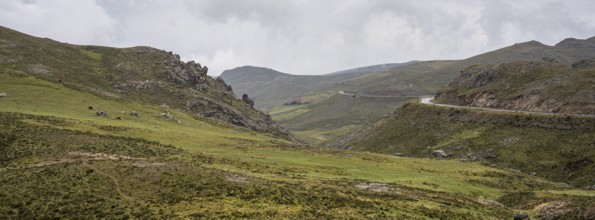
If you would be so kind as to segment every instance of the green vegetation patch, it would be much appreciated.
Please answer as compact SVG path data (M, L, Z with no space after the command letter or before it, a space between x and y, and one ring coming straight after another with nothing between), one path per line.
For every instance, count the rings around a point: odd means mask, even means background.
M435 157L433 150L443 150L452 158L470 161L476 161L504 168L513 168L552 180L566 182L579 186L592 185L595 181L595 176L589 174L595 172L595 164L591 161L595 156L594 146L595 134L594 128L595 122L594 118L572 117L540 116L523 114L495 113L480 111L435 107L413 104L408 104L389 117L384 119L377 124L377 128L360 141L352 144L353 149L391 154L400 153L405 156L416 157Z

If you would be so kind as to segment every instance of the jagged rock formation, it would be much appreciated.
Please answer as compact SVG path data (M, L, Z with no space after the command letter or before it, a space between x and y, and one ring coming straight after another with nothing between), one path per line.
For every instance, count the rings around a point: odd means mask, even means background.
M461 75L452 82L445 88L439 91L434 102L459 105L481 107L507 109L527 111L559 113L584 114L595 114L595 58L578 61L570 65L563 64L551 59L546 59L541 62L516 62L497 65L477 65L471 66L461 72Z
M5 28L0 27L0 55L3 61L0 65L1 71L21 75L31 75L45 80L57 82L69 87L88 92L107 98L145 102L157 105L168 105L175 109L192 113L197 117L210 118L222 123L237 126L299 142L294 136L279 126L267 115L253 108L251 104L236 98L230 86L221 79L214 79L207 75L208 68L193 61L185 62L181 61L179 55L169 52L149 47L115 48L92 46L80 46L61 43L46 39L36 38Z

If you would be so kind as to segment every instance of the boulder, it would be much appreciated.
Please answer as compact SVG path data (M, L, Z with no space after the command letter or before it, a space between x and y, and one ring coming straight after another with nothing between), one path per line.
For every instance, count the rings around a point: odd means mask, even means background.
M514 214L514 220L530 220L529 215L525 212L518 212Z
M168 112L160 113L160 117L165 118L163 119L175 120L175 117L170 114L169 111Z
M378 183L374 183L374 182L372 183L362 183L355 185L355 188L362 190L365 190L379 193L382 192L387 192L392 190L393 188L390 186L386 184Z
M445 151L441 150L435 150L431 152L436 158L440 159L444 159L449 157L449 156Z
M108 115L108 114L102 111L99 111L95 113L97 117L98 116L103 117L107 117Z
M0 93L0 97L6 97L9 95L6 93Z
M249 98L248 94L243 94L242 99L244 102L248 104L252 107L254 106L254 101L250 98Z

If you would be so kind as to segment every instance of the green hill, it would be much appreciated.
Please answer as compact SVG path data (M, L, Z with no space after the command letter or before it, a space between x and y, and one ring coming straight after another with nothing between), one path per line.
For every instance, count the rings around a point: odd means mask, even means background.
M591 186L595 180L591 173L595 171L595 165L590 161L595 155L593 143L595 136L595 120L591 118L556 116L544 116L503 113L493 113L483 111L426 106L418 104L408 104L364 130L350 135L334 143L336 147L389 154L399 153L408 157L422 157L435 158L436 150L444 151L450 159L478 161L500 167L517 169L526 173L534 173L538 176L579 186Z
M184 112L170 112L174 120L161 116L162 107L134 102L119 102L69 88L63 85L29 77L14 77L1 73L0 80L1 90L9 95L0 99L0 217L5 218L256 218L441 218L457 217L478 219L511 218L516 209L531 211L534 206L551 201L566 201L564 216L572 218L584 211L594 195L589 192L569 188L520 173L492 168L476 163L405 158L347 151L332 151L291 147L292 143L254 132L221 125L195 118ZM95 116L94 112L87 109L89 103L110 113L112 118ZM118 112L123 109L140 109L141 118ZM517 197L530 203L518 203Z
M590 191L579 190L518 172L493 168L478 163L406 158L369 153L310 148L296 145L290 137L271 131L245 128L259 113L251 109L248 104L235 99L225 85L214 79L204 78L204 83L196 83L195 65L169 69L170 54L147 48L123 49L69 45L32 37L5 29L0 29L0 190L0 219L188 219L192 218L307 219L422 219L426 218L509 219L518 211L527 211L532 216L540 216L547 204L563 202L555 216L562 218L591 218L590 202L595 195ZM186 104L199 96L210 101L208 105L185 108ZM252 118L235 118L233 110L248 115ZM207 116L210 108L218 109L220 116ZM258 124L262 129L273 125Z
M461 75L446 87L438 92L435 102L459 105L540 112L583 114L595 114L595 58L577 61L570 66L553 61L547 62L520 62L508 63L495 66L491 65L478 65L472 66L463 71Z
M411 99L409 98L357 97L335 94L319 102L312 104L300 106L286 106L278 108L278 112L270 112L273 119L293 133L311 143L322 145L343 135L350 131L351 129L371 123L393 111L397 107Z
M594 144L595 136L595 118L573 114L593 114L595 70L592 59L578 61L571 65L567 65L555 62L516 62L497 65L477 65L468 68L455 80L437 94L435 102L457 105L536 112L561 113L557 115L534 114L519 112L500 112L488 110L475 110L432 106L410 103L365 129L353 133L333 143L335 147L391 154L397 153L413 157L446 157L464 160L475 160L501 167L512 168L553 180L566 182L579 186L591 186L595 181L595 177L589 174L595 172L595 165L590 158L595 156Z
M418 80L432 77L418 77L416 73L433 70L450 62L448 61L432 61L428 62L412 62L393 66L387 72L365 72L352 70L346 73L320 76L292 75L278 72L270 69L253 67L242 67L226 71L222 74L222 78L234 88L238 96L246 93L255 100L255 106L271 115L273 119L300 137L314 144L323 144L345 134L352 128L372 122L389 113L412 97L428 94L432 94L437 85L430 83L419 85ZM286 104L293 100L307 100L307 104ZM354 96L338 94L340 91L359 94ZM396 75L402 75L396 80Z
M258 108L272 115L273 119L299 136L315 144L326 144L345 134L354 128L379 119L404 103L404 97L411 97L434 94L441 88L460 75L461 71L472 65L497 65L505 62L554 60L562 64L568 64L595 56L595 46L593 39L581 40L569 38L553 46L544 45L536 41L521 43L461 60L445 61L422 61L406 63L386 68L371 68L363 67L367 72L344 71L348 74L313 76L290 75L263 68L243 67L224 72L222 76L234 89L240 95L245 93L254 98ZM340 90L358 96L394 96L394 99L384 98L351 102L335 96ZM294 99L310 101L303 106L287 106L283 104ZM326 129L318 127L322 118ZM336 108L341 101L341 109Z
M293 75L279 72L271 69L258 67L246 66L224 71L221 76L226 82L233 86L237 96L242 96L242 94L247 94L255 100L255 106L263 111L268 112L274 108L282 105L288 100L299 97L312 95L320 93L340 85L344 81L353 77L361 73L350 73L331 75Z
M254 109L248 104L236 98L230 88L221 80L214 79L206 75L208 69L192 61L185 63L180 60L178 55L149 47L117 48L72 45L26 35L0 26L0 71L13 76L31 76L53 82L59 83L74 89L123 102L134 101L167 106L173 110L183 111L191 113L196 117L208 118L221 122L275 135L279 135L289 139L294 139L289 133L278 126L266 115Z

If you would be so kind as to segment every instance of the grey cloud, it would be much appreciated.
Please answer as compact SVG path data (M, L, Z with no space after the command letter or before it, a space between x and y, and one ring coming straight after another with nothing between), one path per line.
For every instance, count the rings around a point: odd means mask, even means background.
M269 67L294 74L321 74L347 68L380 63L435 59L460 59L518 42L536 39L550 45L567 37L586 38L595 35L595 17L590 9L595 8L595 2L587 0L566 1L552 0L497 1L453 0L402 1L382 0L290 0L286 1L260 0L83 0L32 1L7 0L0 2L0 24L36 35L75 43L98 44L122 47L140 45L147 45L180 53L184 60L192 59L209 66L212 75L220 74L223 70L243 65L256 65ZM74 8L81 13L70 12Z
M98 6L92 1L73 1L65 0L45 1L25 0L27 1L11 0L0 1L0 25L11 27L32 34L41 36L54 38L61 41L67 41L73 43L85 43L108 44L112 43L113 29L114 20L106 14L104 9Z

